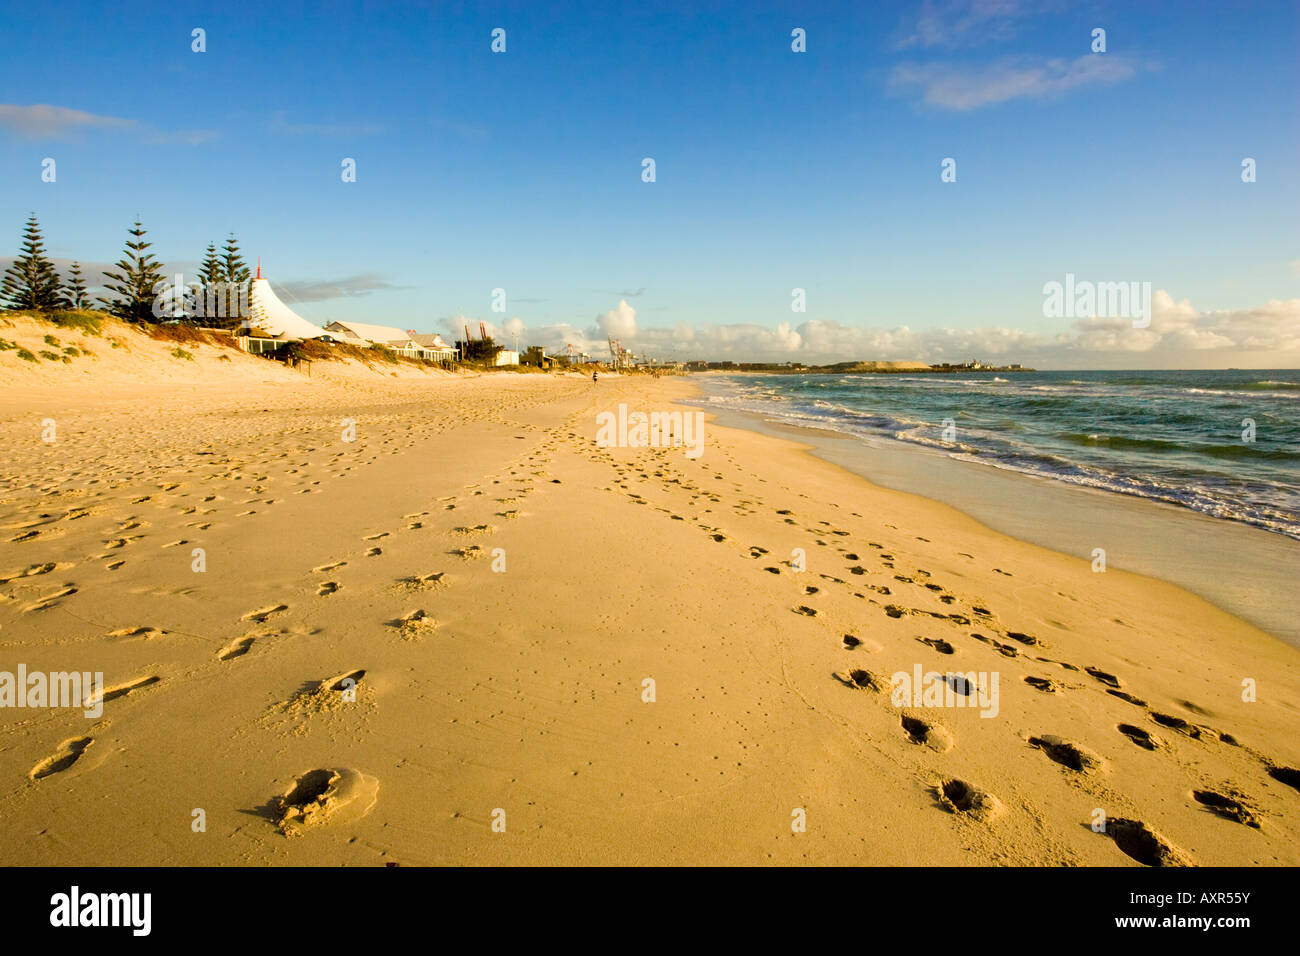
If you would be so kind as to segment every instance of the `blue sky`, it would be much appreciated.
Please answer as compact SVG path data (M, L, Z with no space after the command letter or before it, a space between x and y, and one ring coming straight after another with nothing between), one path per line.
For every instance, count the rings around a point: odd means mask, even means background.
M532 342L601 341L607 331L662 357L832 361L854 358L965 359L967 351L1050 367L1300 364L1300 164L1296 4L1083 4L948 0L925 4L444 4L130 5L6 4L0 17L5 53L0 65L0 231L13 255L26 215L37 212L53 257L102 264L118 259L127 227L140 216L159 256L174 268L192 269L207 245L233 231L288 301L314 322L345 318L433 330L461 311ZM1072 274L1097 281L1147 281L1164 293L1149 331L1043 316L1043 284ZM956 159L957 182L940 182L940 162ZM356 159L357 182L340 181L343 158ZM1106 29L1106 53L1091 53L1093 28ZM791 312L793 288L806 289L807 312ZM41 182L43 158L57 161L57 182ZM1256 160L1257 181L1241 182L1242 158ZM793 28L806 30L807 53L791 51ZM490 51L495 27L506 29L506 53ZM207 52L191 52L193 28L205 29ZM506 289L506 312L491 312L493 289ZM655 159L656 182L642 182L642 158Z

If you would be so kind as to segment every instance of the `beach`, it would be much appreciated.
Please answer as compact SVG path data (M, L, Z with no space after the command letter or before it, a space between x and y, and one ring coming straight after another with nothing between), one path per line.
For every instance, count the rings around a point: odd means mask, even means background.
M1174 585L1019 541L932 499L873 484L785 437L723 425L710 415L698 458L677 447L600 447L597 415L618 408L695 413L690 377L521 375L358 375L302 374L250 357L225 379L201 361L182 383L7 383L0 392L5 483L0 505L0 670L103 672L97 717L73 708L0 708L0 814L7 823L2 862L11 865L843 864L894 865L1295 865L1300 862L1297 721L1300 712L1300 654L1278 638ZM56 441L40 440L45 419L57 423Z

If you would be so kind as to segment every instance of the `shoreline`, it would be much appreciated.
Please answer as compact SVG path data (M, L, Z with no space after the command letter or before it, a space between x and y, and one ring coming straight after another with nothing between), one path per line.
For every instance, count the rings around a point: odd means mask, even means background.
M1094 547L1104 546L1108 568L1122 569L1173 584L1264 630L1293 647L1300 648L1300 623L1287 597L1300 567L1300 543L1282 534L1198 513L1178 506L1101 489L1088 488L954 458L940 452L900 441L868 440L829 429L800 426L770 419L758 412L694 404L725 424L807 444L811 453L873 483L953 507L999 533L1091 563Z

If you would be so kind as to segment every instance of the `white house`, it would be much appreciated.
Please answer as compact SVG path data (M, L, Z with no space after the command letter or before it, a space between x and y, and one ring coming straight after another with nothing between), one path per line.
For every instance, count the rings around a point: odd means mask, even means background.
M423 349L425 354L421 357L431 360L441 362L447 362L457 357L457 349L453 346L447 345L438 333L428 334L409 332L410 336L417 346Z
M355 345L362 348L372 345L381 345L402 356L432 361L446 362L456 357L457 351L454 347L446 345L438 334L427 335L385 326L367 324L348 320L331 322L324 327L324 333L328 340Z

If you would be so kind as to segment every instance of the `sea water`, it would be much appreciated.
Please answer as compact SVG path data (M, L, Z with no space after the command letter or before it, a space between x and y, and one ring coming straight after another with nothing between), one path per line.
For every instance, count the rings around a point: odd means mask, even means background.
M1096 371L911 374L800 374L701 376L705 394L695 404L755 413L775 422L831 430L870 442L901 441L927 446L955 458L1083 486L1167 502L1211 516L1241 522L1300 540L1300 370L1214 370L1210 371Z

